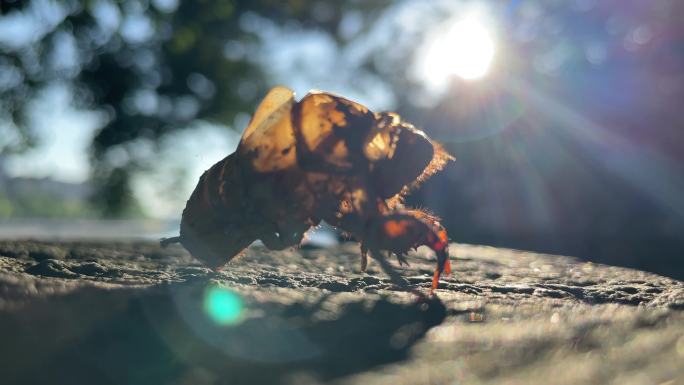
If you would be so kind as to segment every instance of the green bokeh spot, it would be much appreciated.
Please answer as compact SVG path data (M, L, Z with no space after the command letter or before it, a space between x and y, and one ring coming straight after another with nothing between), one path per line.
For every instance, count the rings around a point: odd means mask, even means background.
M207 289L204 300L204 309L208 316L215 322L222 325L227 325L234 324L238 322L243 311L243 303L241 298L236 294L224 288L214 286Z

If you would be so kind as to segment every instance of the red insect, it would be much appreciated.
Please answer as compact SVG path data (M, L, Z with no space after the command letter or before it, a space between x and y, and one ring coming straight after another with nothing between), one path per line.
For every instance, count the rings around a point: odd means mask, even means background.
M283 87L275 87L264 98L242 136L236 151L214 165L202 175L183 212L179 236L162 241L162 243L179 242L194 256L213 268L227 263L258 238L270 249L281 249L299 245L305 232L323 220L356 237L361 243L362 270L366 270L368 254L377 260L395 283L405 286L405 282L384 257L383 252L395 253L400 263L406 262L404 256L411 249L425 244L435 251L437 262L431 288L436 289L441 273L450 271L447 234L437 218L421 210L403 208L403 197L424 180L442 169L453 157L419 130L390 112L373 113L364 106L339 96L323 92L312 92L296 103L293 91Z

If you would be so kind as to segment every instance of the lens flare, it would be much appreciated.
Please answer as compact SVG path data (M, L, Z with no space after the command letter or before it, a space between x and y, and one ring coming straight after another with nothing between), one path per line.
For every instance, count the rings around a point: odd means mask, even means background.
M429 85L434 86L445 83L450 76L455 75L463 79L470 80L481 78L487 74L495 53L494 41L482 18L474 14L450 22L448 26L441 28L432 35L419 60L419 71L421 75Z
M216 323L222 325L229 325L237 323L241 318L244 308L242 299L235 293L222 287L212 286L206 290L204 301L204 309L207 315Z

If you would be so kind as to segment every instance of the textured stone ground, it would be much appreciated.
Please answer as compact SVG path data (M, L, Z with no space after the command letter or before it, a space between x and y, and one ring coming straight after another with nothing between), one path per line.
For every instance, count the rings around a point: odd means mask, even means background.
M374 264L367 274L360 274L357 246L348 243L337 248L274 252L255 247L220 272L212 272L191 259L181 248L161 249L151 242L52 243L3 241L0 245L0 353L3 364L2 384L27 383L170 384L315 384L319 383L356 384L684 384L684 283L640 271L581 262L573 258L475 246L452 245L454 273L441 282L437 300L421 301L413 294L398 291ZM245 305L237 324L217 324L206 314L206 294L215 286L237 294ZM400 269L411 284L427 293L434 264L425 251L409 256L410 267Z

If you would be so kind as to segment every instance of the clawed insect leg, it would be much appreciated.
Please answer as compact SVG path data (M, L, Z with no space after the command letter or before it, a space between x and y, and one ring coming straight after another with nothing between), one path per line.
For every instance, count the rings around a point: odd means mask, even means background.
M310 227L308 223L302 225L296 222L288 223L282 226L276 225L272 227L273 232L265 232L259 237L266 247L272 250L281 250L300 245L305 232ZM280 230L284 228L288 230Z
M430 293L433 294L435 289L437 289L439 282L440 277L442 273L449 274L451 273L451 265L446 247L446 245L439 247L440 245L438 244L429 246L435 251L437 259L437 266L434 271L432 283Z
M409 284L407 280L402 277L399 273L379 251L375 251L370 253L372 258L378 261L383 271L389 276L391 281L402 289L408 289Z
M286 235L279 233L265 233L261 236L260 240L264 243L265 246L272 250L283 250L289 247L298 246L302 241L304 234L303 232Z
M422 301L427 299L424 293L419 290L415 288L410 287L410 283L404 278L398 272L381 253L376 251L377 252L371 252L371 256L377 261L378 261L383 271L389 276L391 281L398 287L402 290L410 292L416 295L419 301Z
M279 234L281 233L265 233L260 236L260 239L267 248L273 250L283 250L293 245L284 237Z
M390 250L396 253L400 264L407 262L403 255L406 251L424 245L433 250L437 258L437 265L435 269L431 286L431 293L437 288L441 275L451 270L448 253L448 237L446 231L439 222L438 218L419 210L401 210L380 216L370 223L366 239L370 241L373 249Z
M360 253L361 259L361 271L365 273L367 269L368 265L368 250L362 243L361 246L361 255Z
M406 254L404 253L398 252L400 253L395 253L397 260L401 267L401 265L404 265L409 266L409 264L406 258Z

